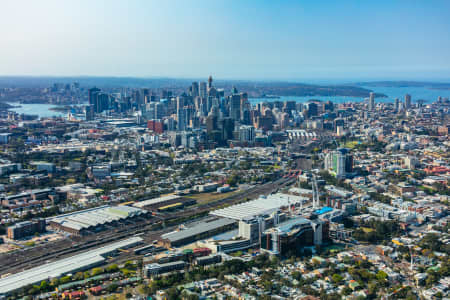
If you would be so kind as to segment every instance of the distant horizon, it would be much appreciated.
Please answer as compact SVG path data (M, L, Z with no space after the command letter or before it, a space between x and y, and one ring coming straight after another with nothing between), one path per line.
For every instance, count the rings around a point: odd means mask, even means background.
M209 76L212 75L214 81L259 82L275 83L278 82L299 83L310 84L347 84L362 83L393 82L428 83L437 83L450 84L450 77L422 78L408 78L404 77L400 78L384 77L360 77L338 78L269 78L265 79L261 78L242 78L214 77L214 74L209 74L202 77L194 76L183 77L171 76L135 76L131 75L127 76L115 75L0 75L0 78L16 78L67 79L85 78L86 79L125 79L148 80L159 80L202 81L206 81Z

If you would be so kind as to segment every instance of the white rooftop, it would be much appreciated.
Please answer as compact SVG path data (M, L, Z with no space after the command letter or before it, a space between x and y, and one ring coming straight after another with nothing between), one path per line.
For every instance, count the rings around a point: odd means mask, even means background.
M176 199L181 198L180 196L176 195L167 195L162 197L154 198L138 202L133 204L134 207L141 208L143 207L152 205Z
M111 206L105 205L94 208L74 212L53 217L47 219L48 222L54 222L66 227L76 229L74 230L79 230L83 228L95 227L95 226L109 223L137 215L141 214L146 213L146 211L138 208L125 206Z
M259 215L269 214L283 207L308 201L308 198L280 193L270 195L265 198L261 197L255 200L231 206L226 208L213 211L209 214L217 216L228 218L236 220L247 220Z
M37 283L52 278L59 277L72 272L85 269L96 264L102 263L106 259L102 256L121 248L131 247L143 241L141 237L133 237L128 239L119 241L105 246L76 255L43 265L8 276L0 280L0 295L8 293L28 285Z

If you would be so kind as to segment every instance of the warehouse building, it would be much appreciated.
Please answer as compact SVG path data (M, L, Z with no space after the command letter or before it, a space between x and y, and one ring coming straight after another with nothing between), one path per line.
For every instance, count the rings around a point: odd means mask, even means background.
M192 227L182 230L168 233L161 236L166 247L176 247L190 243L191 243L197 240L206 238L216 234L230 230L238 226L235 220L223 218L218 218L220 219L215 219L198 223Z
M117 252L120 249L131 248L143 242L142 238L138 237L133 237L128 239L119 241L115 243L111 244L89 251L63 259L49 263L12 275L0 279L0 299L2 295L7 295L22 288L30 285L39 283L42 281L60 277L70 273L75 273L79 271L83 271L102 264L106 261L106 257L110 256Z
M285 194L281 193L277 193L272 195L267 196L261 196L258 199L235 205L222 209L216 210L210 213L212 215L232 219L239 221L244 220L248 220L261 215L269 215L281 208L288 208L292 206L299 206L303 203L309 201L309 199L305 197L298 196Z
M161 197L149 199L134 203L132 207L140 208L144 208L147 210L155 210L175 204L182 207L192 205L196 203L196 199L189 199L176 195L167 195Z
M78 235L82 235L102 230L106 228L106 226L114 226L125 220L134 220L140 217L145 217L148 213L147 211L138 208L125 206L110 206L107 205L98 207L66 214L53 217L47 219L48 224L54 229L63 231Z

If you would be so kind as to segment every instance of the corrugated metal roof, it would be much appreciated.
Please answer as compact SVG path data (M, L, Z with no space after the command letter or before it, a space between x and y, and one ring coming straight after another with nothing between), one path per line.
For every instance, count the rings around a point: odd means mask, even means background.
M166 196L150 199L138 202L132 205L135 207L140 208L152 205L165 202L168 201L181 198L181 196L175 195L166 195Z
M196 225L190 228L180 231L173 232L162 235L162 238L167 239L172 242L185 239L186 238L204 233L217 229L224 226L231 225L237 221L225 218L222 218L217 220L209 222L203 222Z
M286 194L278 193L276 194L267 196L266 198L262 197L251 201L235 205L222 209L217 210L210 213L212 215L229 218L237 220L247 220L259 215L269 214L277 210L282 207L303 202L308 198Z
M89 251L67 258L46 264L0 279L0 294L5 294L21 288L27 285L34 284L50 278L59 277L65 274L71 273L74 270L80 270L95 264L103 262L106 259L102 256L120 248L125 248L144 241L139 237L134 237L104 246L94 250Z

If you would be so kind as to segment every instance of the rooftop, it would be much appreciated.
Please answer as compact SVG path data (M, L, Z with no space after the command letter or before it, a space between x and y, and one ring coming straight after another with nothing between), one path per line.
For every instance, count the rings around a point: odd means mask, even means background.
M282 207L286 207L290 205L301 203L308 200L308 198L297 196L279 193L265 197L261 197L255 200L235 205L222 209L217 210L210 213L212 215L238 220L247 220L259 215L269 214L281 208Z
M220 219L209 222L202 222L194 226L184 230L172 232L162 235L162 239L167 239L172 242L179 241L177 240L182 240L189 237L194 236L214 230L224 226L231 225L237 221L229 219L224 218L220 218Z
M120 248L125 248L133 246L143 241L141 237L133 237L128 239L124 240L76 255L49 263L0 279L0 294L5 294L21 288L25 286L37 283L52 278L59 277L77 270L81 270L89 267L93 265L101 263L105 261L104 255L106 255Z

